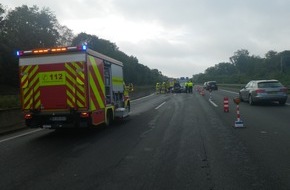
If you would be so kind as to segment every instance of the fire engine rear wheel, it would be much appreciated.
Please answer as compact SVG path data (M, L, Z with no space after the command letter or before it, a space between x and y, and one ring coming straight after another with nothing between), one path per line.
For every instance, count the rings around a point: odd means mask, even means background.
M106 116L106 124L105 122L106 126L108 126L112 125L113 119L113 115L111 110L108 110Z

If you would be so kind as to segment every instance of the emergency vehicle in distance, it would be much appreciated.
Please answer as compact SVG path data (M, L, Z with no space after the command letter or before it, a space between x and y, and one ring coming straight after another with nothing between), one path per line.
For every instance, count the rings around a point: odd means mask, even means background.
M128 91L124 84L123 73L123 63L92 50L84 46L76 46L74 47L62 47L41 49L37 49L26 51L18 51L17 54L19 58L20 92L21 104L26 124L29 127L37 127L53 129L72 127L86 127L97 126L101 124L110 125L113 120L119 118L123 118L129 115L130 109L130 101Z

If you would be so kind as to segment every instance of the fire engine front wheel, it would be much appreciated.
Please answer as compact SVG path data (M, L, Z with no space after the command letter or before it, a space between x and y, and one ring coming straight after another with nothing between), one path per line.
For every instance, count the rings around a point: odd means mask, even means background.
M128 105L126 107L127 111L130 112L130 103L128 103Z

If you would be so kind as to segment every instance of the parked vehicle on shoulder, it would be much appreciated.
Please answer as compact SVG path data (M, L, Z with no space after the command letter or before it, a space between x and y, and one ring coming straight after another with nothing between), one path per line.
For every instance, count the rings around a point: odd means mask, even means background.
M205 83L204 82L204 86L206 90L218 90L217 82L215 81L209 81Z
M239 96L241 101L248 101L250 105L252 105L259 102L277 102L281 105L283 105L286 103L288 96L287 92L287 88L281 84L278 80L252 80L244 87L239 91Z

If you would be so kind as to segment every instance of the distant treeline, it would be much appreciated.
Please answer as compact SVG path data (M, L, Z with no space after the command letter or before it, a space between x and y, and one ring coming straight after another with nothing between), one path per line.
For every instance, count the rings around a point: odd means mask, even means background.
M198 83L202 83L206 81L216 80L218 83L231 84L245 84L251 80L266 79L276 79L281 81L285 85L290 86L290 51L284 51L279 53L275 51L271 50L266 53L264 59L258 56L250 55L248 50L242 49L235 52L233 56L229 58L230 62L223 62L215 65L215 66L207 68L204 73L201 73L193 76L193 80Z
M25 5L11 9L7 9L0 3L0 86L12 86L17 87L19 82L18 75L18 59L16 55L16 50L26 50L45 47L68 46L80 45L85 43L92 49L120 61L124 63L124 72L125 82L131 82L137 85L153 85L158 81L163 81L167 79L158 69L151 69L140 63L136 57L127 55L124 52L120 51L116 44L104 39L101 39L94 35L83 33L75 35L73 34L72 30L65 26L60 25L55 15L47 8L40 9L38 6L29 7Z

